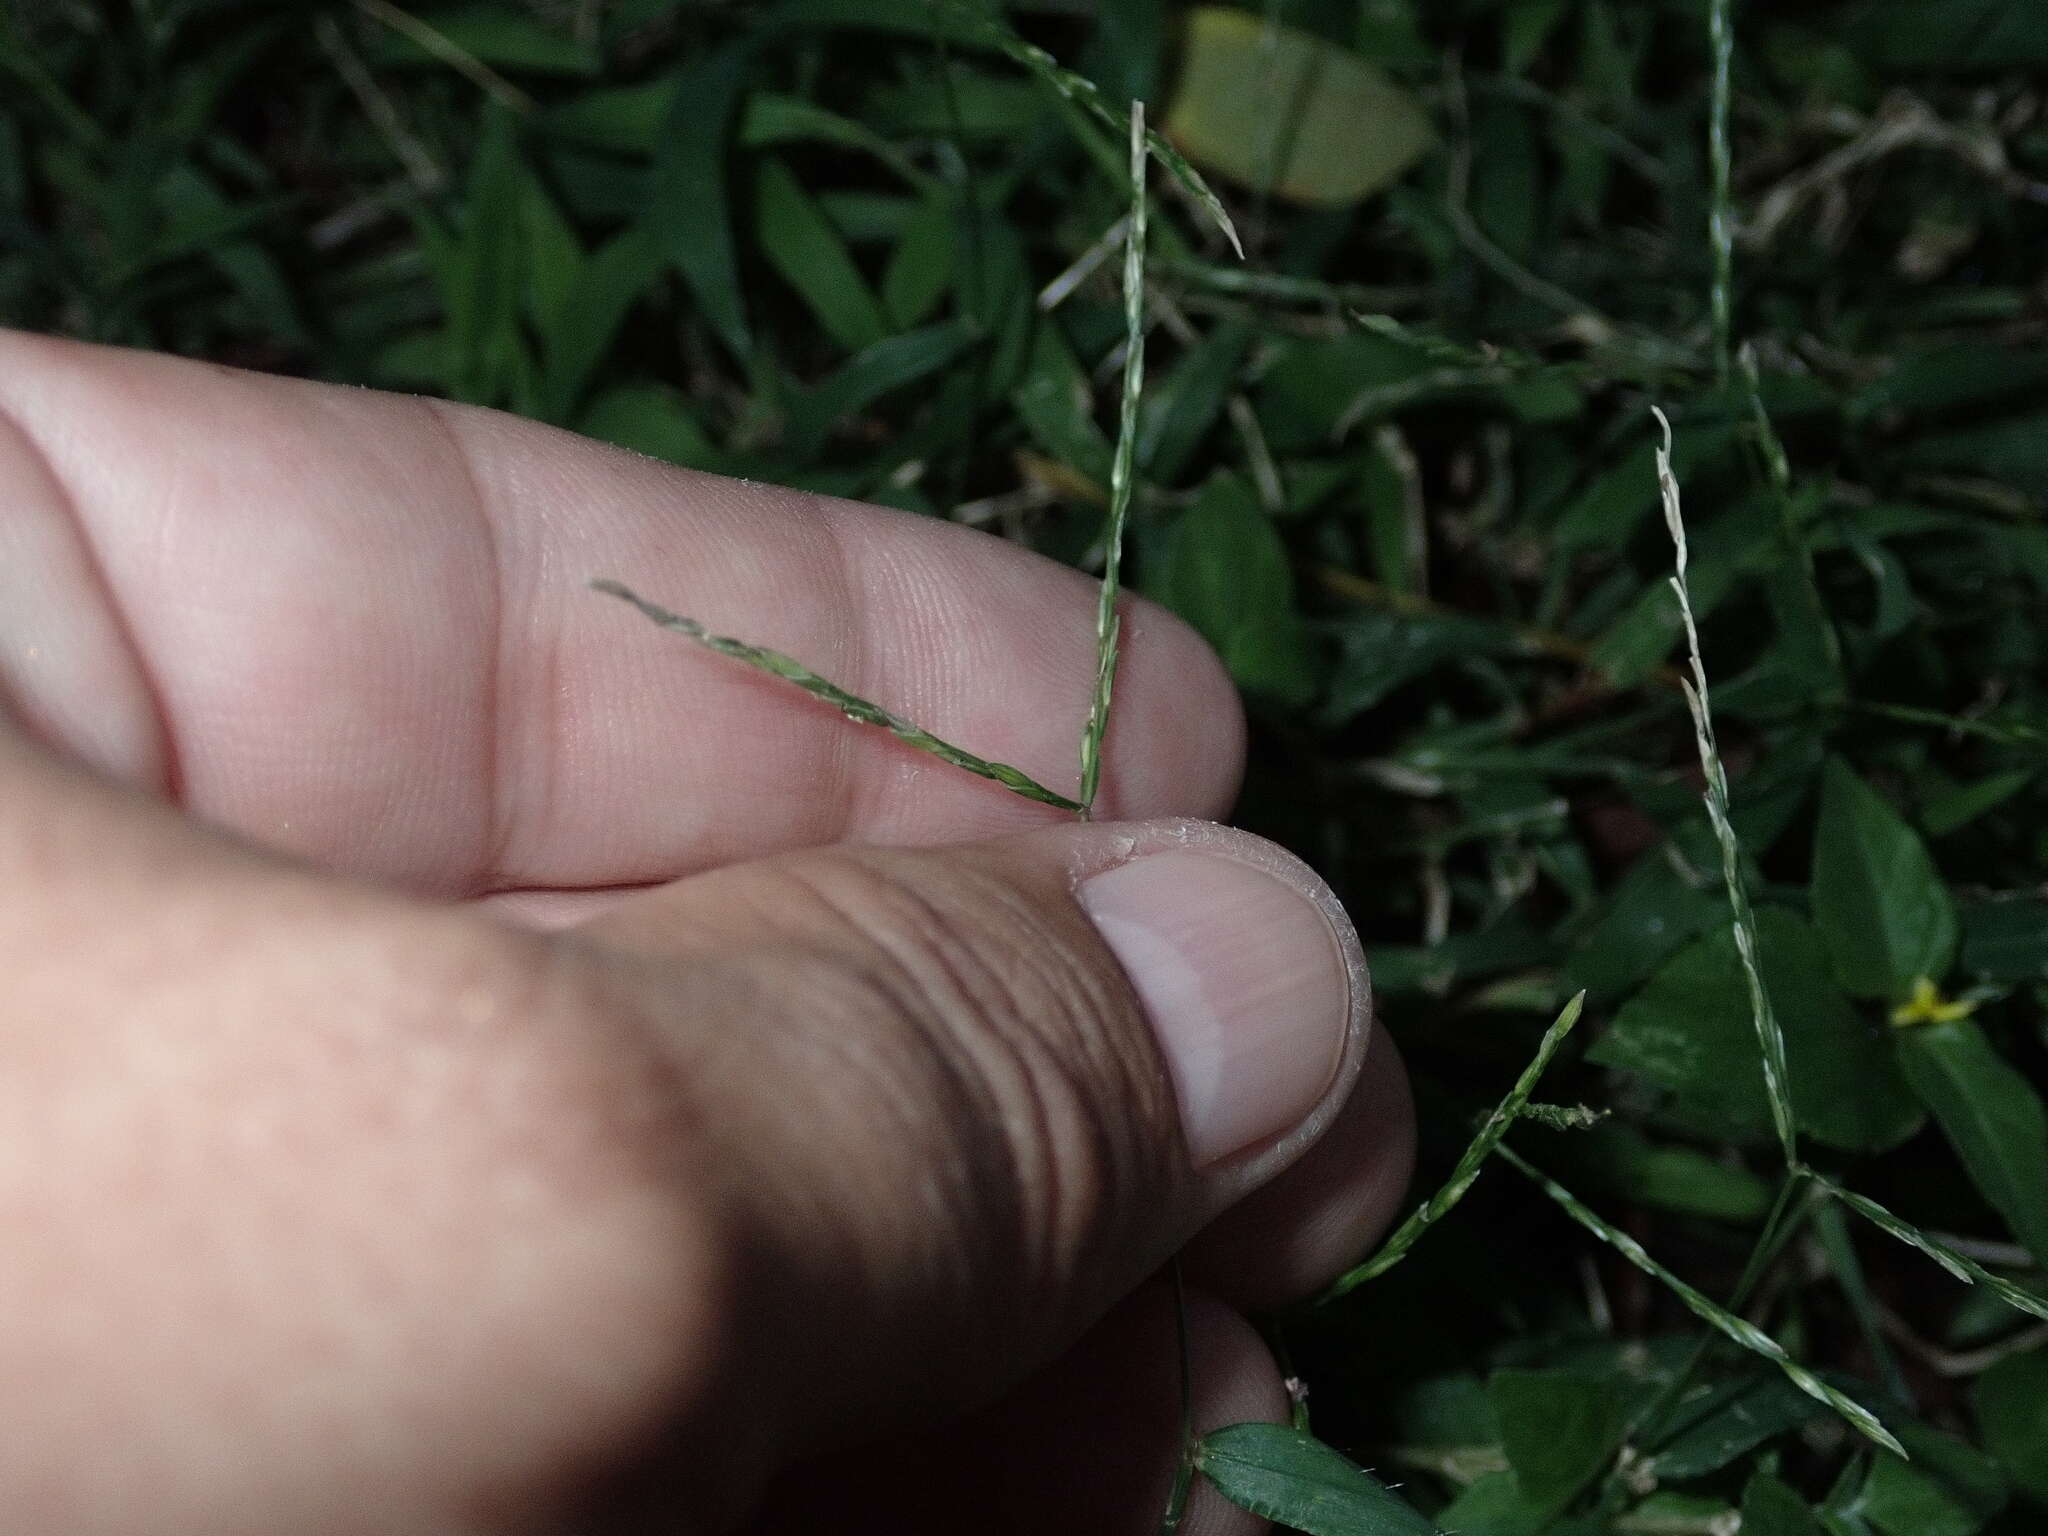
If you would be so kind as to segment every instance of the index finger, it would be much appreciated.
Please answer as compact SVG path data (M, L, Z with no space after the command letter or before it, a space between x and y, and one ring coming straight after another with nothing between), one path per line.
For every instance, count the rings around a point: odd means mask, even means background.
M775 680L664 634L586 583L611 576L716 629L793 655L855 692L1065 793L1094 674L1093 583L1024 549L942 521L680 470L501 414L0 332L0 483L11 503L0 564L0 687L34 729L107 769L261 841L361 874L451 896L659 881L761 852L843 840L913 843L985 836L1059 815L945 766ZM1234 691L1208 647L1163 609L1133 600L1126 609L1115 721L1107 742L1102 809L1115 817L1222 814L1241 771L1242 725Z

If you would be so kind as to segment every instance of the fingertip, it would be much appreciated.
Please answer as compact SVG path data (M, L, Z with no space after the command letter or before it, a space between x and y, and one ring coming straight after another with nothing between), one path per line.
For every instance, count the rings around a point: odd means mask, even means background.
M1218 821L1227 817L1242 787L1248 727L1241 697L1221 658L1191 625L1157 602L1134 596L1122 605L1121 660L1099 806L1105 818L1135 820L1174 814Z

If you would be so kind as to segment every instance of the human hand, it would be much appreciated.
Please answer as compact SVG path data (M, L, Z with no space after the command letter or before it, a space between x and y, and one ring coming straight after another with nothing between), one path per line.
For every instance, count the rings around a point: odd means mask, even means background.
M659 633L584 581L614 575L719 629L780 649L973 750L1064 785L1092 662L1092 584L1023 550L945 523L675 471L509 417L0 332L0 1226L0 1509L24 1532L496 1533L727 1529L1142 1531L1153 1525L1178 1453L1178 1357L1160 1264L1186 1244L1198 1423L1285 1416L1280 1374L1239 1310L1312 1291L1382 1228L1408 1174L1411 1116L1398 1062L1368 1022L1356 937L1312 876L1270 845L1182 817L1225 813L1240 771L1241 726L1228 681L1198 639L1156 607L1130 602L1099 823L1079 825L857 727L785 686ZM1196 1536L1256 1530L1250 1517L1205 1500L1183 1528Z

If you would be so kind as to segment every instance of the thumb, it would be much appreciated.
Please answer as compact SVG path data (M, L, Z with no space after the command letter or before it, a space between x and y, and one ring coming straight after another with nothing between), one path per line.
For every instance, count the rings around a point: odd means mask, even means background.
M1359 941L1329 890L1293 856L1240 832L1200 822L1061 826L951 850L818 850L722 869L635 897L576 932L664 1045L717 1245L732 1265L713 1313L738 1397L779 1459L904 1415L980 1402L1055 1356L1217 1213L1285 1168L1315 1140L1341 1105L1364 1053L1370 1001Z

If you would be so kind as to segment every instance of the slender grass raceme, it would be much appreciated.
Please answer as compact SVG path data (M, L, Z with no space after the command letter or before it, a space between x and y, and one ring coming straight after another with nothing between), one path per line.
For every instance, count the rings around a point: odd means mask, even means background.
M1782 1346L1756 1326L1720 1306L1656 1262L1636 1240L1610 1225L1563 1187L1539 1171L1509 1147L1502 1146L1498 1153L1537 1185L1576 1222L1640 1270L1661 1282L1694 1314L1744 1348L1775 1363L1802 1392L1828 1405L1872 1441L1900 1456L1906 1455L1902 1446L1870 1412L1791 1359Z
M1729 814L1728 780L1713 728L1707 679L1687 581L1688 549L1678 485L1671 463L1672 433L1668 419L1660 409L1654 411L1663 437L1656 453L1656 468L1662 507L1675 552L1671 587L1677 598L1693 677L1681 682L1695 728L1695 740L1705 783L1705 805L1722 857L1723 875L1731 910L1734 937L1748 989L1773 1124L1789 1167L1798 1163L1797 1138L1784 1039L1760 971L1757 931L1741 865L1741 851Z
M1580 1017L1585 997L1581 992L1566 1005L1545 1035L1534 1058L1467 1147L1446 1183L1416 1209L1372 1256L1333 1282L1319 1300L1332 1301L1390 1270L1403 1259L1430 1227L1456 1206L1479 1177L1486 1159L1495 1151L1514 1122L1529 1110L1528 1102L1546 1068Z
M1081 737L1080 815L1085 819L1092 816L1100 782L1101 762L1119 650L1120 621L1116 610L1121 584L1121 555L1134 486L1134 465L1144 373L1145 325L1144 263L1147 234L1146 147L1143 103L1133 102L1130 120L1130 163L1132 202L1127 224L1122 282L1125 329L1125 350L1118 433L1113 460L1097 618L1097 663L1091 709Z
M1806 1175L1819 1187L1899 1241L1919 1250L1957 1279L1984 1286L2010 1306L2048 1321L2048 1299L1994 1274L1973 1259L1916 1228L1875 1201L1840 1186L1810 1169Z
M958 768L996 782L1024 798L1080 813L1081 804L1046 787L1013 766L983 759L932 734L920 726L842 688L788 655L711 632L698 622L655 605L615 580L600 579L590 582L592 589L625 601L661 627L683 634L709 649L785 680L842 712L850 721L880 727L912 746Z

